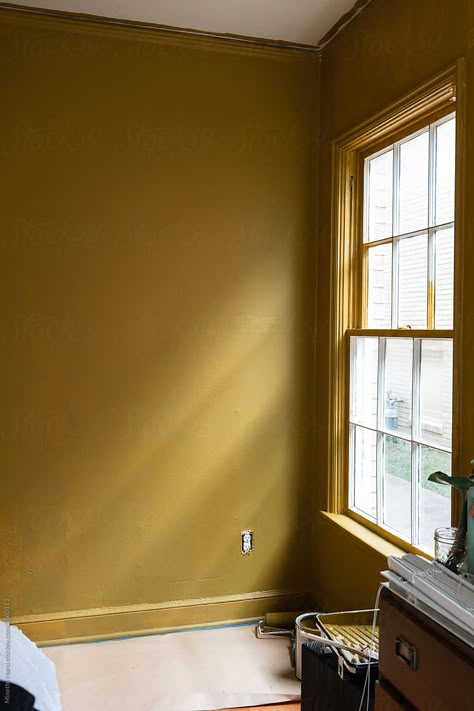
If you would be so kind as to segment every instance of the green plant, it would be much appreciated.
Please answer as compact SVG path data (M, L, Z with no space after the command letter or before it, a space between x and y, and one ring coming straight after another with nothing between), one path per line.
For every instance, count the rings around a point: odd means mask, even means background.
M441 471L433 472L428 478L428 480L438 484L446 484L451 486L460 492L462 496L462 507L456 535L456 538L445 565L450 569L456 572L465 555L465 551L467 531L467 520L468 516L467 505L467 493L470 488L474 486L474 460L471 460L472 469L469 477L452 477Z

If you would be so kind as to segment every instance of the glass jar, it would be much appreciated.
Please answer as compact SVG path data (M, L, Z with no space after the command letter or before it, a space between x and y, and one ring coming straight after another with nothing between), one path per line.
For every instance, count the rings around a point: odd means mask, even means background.
M439 528L435 530L434 537L434 556L435 560L441 563L446 563L450 553L456 540L457 528L447 527L445 528Z
M435 560L445 565L454 572L460 572L464 563L465 557L465 539L461 534L460 529L452 527L440 528L435 530L434 539L435 546L434 557Z

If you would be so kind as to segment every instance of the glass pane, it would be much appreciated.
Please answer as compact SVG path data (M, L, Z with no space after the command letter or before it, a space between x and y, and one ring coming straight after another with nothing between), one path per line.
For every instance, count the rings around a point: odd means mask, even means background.
M354 337L351 340L351 409L350 418L352 422L375 428L377 419L377 381L378 359L378 338Z
M366 241L373 241L386 238L392 236L392 204L393 182L393 151L392 149L374 158L368 160L368 221L367 225L368 233L365 238Z
M436 187L435 224L439 225L449 222L454 221L454 200L455 178L455 117L440 125L436 129Z
M386 339L384 390L384 412L383 427L390 432L399 433L411 437L412 414L412 374L413 352L413 339Z
M414 328L422 329L427 327L427 269L428 259L426 234L404 239L399 241L399 271L398 294L399 304L398 327L410 326Z
M392 246L390 243L370 248L368 254L368 328L391 328L391 301L392 279Z
M373 518L376 516L376 436L375 432L356 426L352 426L351 469L353 489L353 504L355 508L363 512Z
M428 224L428 176L429 154L429 132L426 131L420 135L400 145L400 219L399 234L404 234L425 228Z
M420 446L420 469L419 508L419 545L432 555L434 551L434 530L439 527L449 527L451 523L451 486L438 484L428 481L428 476L435 471L442 471L451 476L451 454L434 449Z
M447 448L451 448L452 424L452 371L453 353L451 340L434 340L423 339L422 344L421 371L420 400L420 438L425 442L441 445Z
M383 524L397 531L406 540L411 540L411 443L391 436L384 436L383 479Z
M453 328L453 304L454 282L454 232L453 228L437 231L435 238L435 258L436 262L435 277L435 328L442 329L449 329Z

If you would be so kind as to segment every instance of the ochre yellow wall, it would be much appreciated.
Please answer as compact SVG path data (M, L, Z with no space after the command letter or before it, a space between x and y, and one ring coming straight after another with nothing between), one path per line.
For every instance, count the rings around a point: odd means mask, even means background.
M372 605L385 558L318 513L311 537L312 513L325 507L329 476L327 455L331 142L461 57L467 60L466 164L474 160L474 5L467 0L374 1L324 50L321 73L315 55L144 33L0 13L0 66L3 78L0 123L2 226L0 238L2 318L0 446L3 490L0 515L2 595L11 598L12 616L29 622L28 631L37 638L94 636L253 615L291 605L310 588L313 559L313 589L318 608L347 609ZM465 468L472 457L474 372L470 365L474 348L474 299L463 283L462 383L460 464ZM474 183L467 170L463 281L474 271ZM255 530L255 554L245 559L239 553L240 530L247 526ZM313 399L314 287L317 291L316 403ZM316 456L313 464L313 411L316 415ZM316 251L316 203L320 206Z
M128 632L133 629L254 615L295 601L290 592L304 593L311 588L311 529L313 372L318 61L314 54L106 28L0 12L0 65L2 80L0 120L1 268L1 454L2 488L0 520L2 596L10 598L13 619L34 615L39 637ZM255 553L246 559L240 555L240 531L254 528ZM90 609L95 620L81 626L82 616ZM262 600L257 591L277 591ZM100 622L103 610L115 614Z
M316 383L318 414L316 419L317 467L316 509L326 506L327 484L332 474L328 467L328 372L330 239L331 201L331 145L335 139L385 108L462 57L466 59L467 81L466 133L466 154L457 158L466 161L464 255L464 274L459 285L464 314L464 328L457 333L457 346L460 350L462 397L458 402L460 409L460 443L459 462L465 474L474 455L474 422L472 402L474 394L474 369L472 365L474 349L474 298L471 284L474 267L474 181L471 167L474 163L474 3L469 0L375 0L324 50L321 69L320 153L318 244L317 370ZM314 593L320 606L327 609L373 606L380 577L378 572L386 567L386 559L369 548L340 527L317 515L315 524Z

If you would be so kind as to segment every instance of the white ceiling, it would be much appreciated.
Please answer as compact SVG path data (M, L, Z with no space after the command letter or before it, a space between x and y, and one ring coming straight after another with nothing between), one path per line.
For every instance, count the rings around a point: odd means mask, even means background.
M319 41L331 28L354 5L354 0L38 0L23 0L14 4L80 13L188 28L216 33L226 33L298 43L317 45Z

